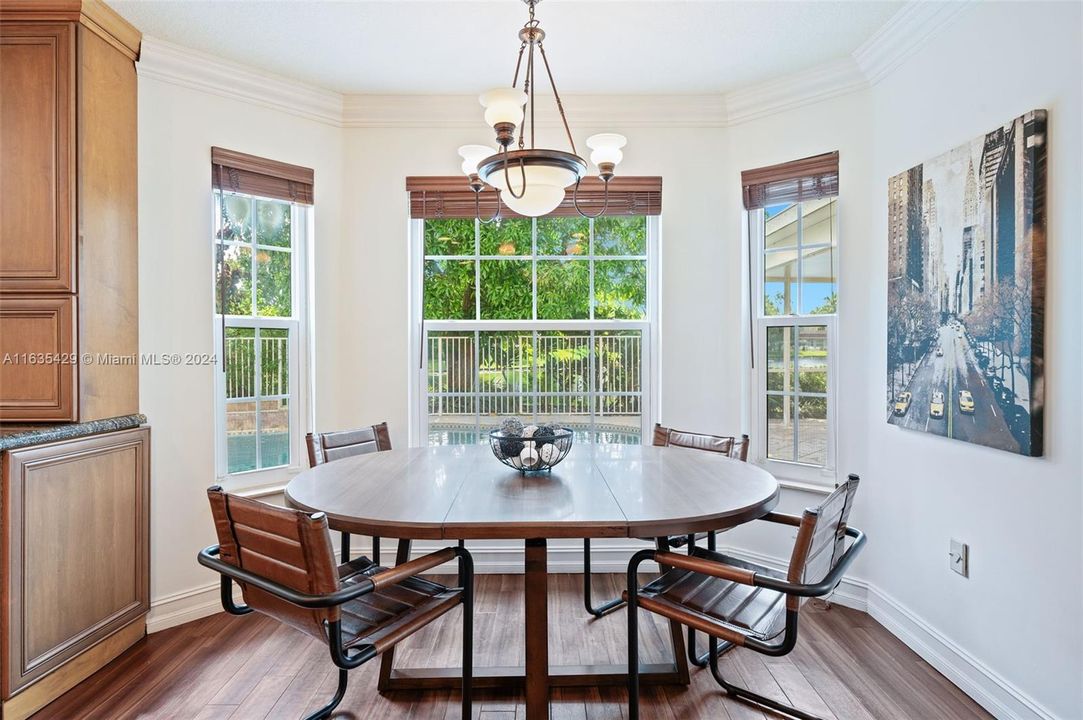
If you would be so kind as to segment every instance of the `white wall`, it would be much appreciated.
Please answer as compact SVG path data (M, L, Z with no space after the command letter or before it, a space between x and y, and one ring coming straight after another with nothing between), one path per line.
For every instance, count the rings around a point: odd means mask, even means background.
M139 82L140 353L214 353L213 258L211 242L210 147L216 145L309 167L315 170L317 256L314 272L317 277L334 277L340 269L341 130L334 127L142 76ZM215 481L214 375L221 366L142 366L140 373L141 408L152 426L152 604L177 598L207 585L215 579L195 562L195 552L215 539L204 490ZM333 295L337 283L316 283L317 376L337 377L342 354L337 345L340 309ZM317 391L317 406L337 404L331 383Z
M869 581L1060 718L1083 718L1083 521L1083 404L1080 272L1083 268L1081 213L1081 82L1083 17L1080 4L979 3L959 16L916 55L872 89L872 219L866 279L859 294L869 304L864 331L871 341L851 349L866 359L853 375L864 411L842 429L850 443L866 445L866 523L873 533L865 566ZM886 290L886 178L1035 108L1048 108L1048 283L1046 299L1046 361L1045 458L1035 459L898 429L883 422ZM970 579L948 572L947 553L950 536L971 543Z
M742 423L744 347L739 170L838 149L841 162L839 470L864 477L854 519L871 537L855 573L872 613L1002 716L1080 718L1083 669L1083 493L1080 285L1081 26L1080 5L999 4L971 6L876 86L726 128L637 123L609 127L630 137L622 173L664 176L661 408L657 418L676 425L731 432ZM317 201L316 425L330 427L387 419L397 446L407 441L409 353L407 206L405 175L456 174L455 146L485 139L485 127L466 127L433 114L437 127L338 127L154 80L140 78L141 351L209 351L212 342L207 149L216 144L316 168ZM883 420L886 319L886 182L888 177L1037 106L1050 111L1046 458L1033 459L890 427ZM194 553L213 538L203 489L213 481L213 368L142 369L143 408L153 424L153 596L172 607L213 580L194 563ZM750 527L728 533L722 542L766 558L785 558L792 537L786 532ZM947 569L948 537L971 543L971 577L965 580ZM816 495L788 490L781 506L791 511L816 502ZM594 127L576 125L580 142Z

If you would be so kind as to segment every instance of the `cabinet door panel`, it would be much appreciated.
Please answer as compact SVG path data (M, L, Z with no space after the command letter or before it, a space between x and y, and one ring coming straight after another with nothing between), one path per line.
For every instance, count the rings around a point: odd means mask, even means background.
M75 361L75 298L71 296L57 297L17 297L0 295L0 421L76 420L75 393L78 365Z
M0 292L43 292L74 291L75 185L75 31L72 23L28 24L5 24L0 32L0 122L0 147L3 151L0 166Z
M5 462L4 485L7 557L5 596L11 599L5 610L5 691L12 693L36 680L149 610L148 556L149 502L149 429L141 428L9 452Z

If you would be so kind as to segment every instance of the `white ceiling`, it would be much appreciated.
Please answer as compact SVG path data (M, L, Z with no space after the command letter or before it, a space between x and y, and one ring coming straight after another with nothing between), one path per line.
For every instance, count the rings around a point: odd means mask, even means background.
M516 33L528 14L521 0L337 0L107 0L108 4L146 34L270 72L343 93L472 93L510 83L519 43ZM903 6L903 2L652 1L548 0L538 5L537 16L547 33L546 47L560 92L632 94L643 93L692 94L730 91L850 55Z

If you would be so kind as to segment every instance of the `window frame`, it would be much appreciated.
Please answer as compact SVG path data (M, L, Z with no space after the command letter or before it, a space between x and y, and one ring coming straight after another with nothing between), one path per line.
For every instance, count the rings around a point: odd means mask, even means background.
M305 429L312 425L309 330L311 315L310 281L309 271L314 227L312 206L289 201L291 229L291 295L292 313L290 317L226 315L225 328L282 329L289 331L289 390L290 462L286 464L231 473L228 469L228 443L226 425L226 374L223 367L224 352L222 314L217 312L218 294L218 234L220 230L222 197L235 196L262 201L285 203L282 199L216 189L211 190L212 227L211 238L211 293L214 350L217 362L214 368L215 442L215 471L217 482L230 491L245 491L283 485L296 474L307 468L307 453L304 445ZM258 381L261 377L258 362L255 373ZM258 292L254 278L253 293Z
M475 219L476 254L470 255L427 256L424 251L424 219L417 218L409 220L410 256L410 356L411 368L408 392L409 441L411 446L427 446L429 436L428 417L428 375L426 341L430 332L568 331L579 332L637 330L642 333L643 359L640 378L641 436L643 442L649 441L658 402L658 372L660 356L658 337L661 224L659 215L646 215L646 244L643 255L601 255L594 252L592 222L590 253L575 256L537 255L537 225L532 230L531 254L520 255L480 255L479 221ZM644 318L639 320L594 318L570 320L512 319L433 320L424 318L423 288L425 262L431 257L475 260L475 282L480 282L480 262L487 260L526 260L532 262L532 316L537 317L537 262L549 260L633 260L645 262L647 281ZM594 314L594 262L590 262L591 297L589 315ZM481 288L476 285L476 318L480 318ZM604 394L592 389L584 393L593 400Z
M765 208L744 210L747 247L754 251L750 254L752 292L750 297L754 369L750 390L749 413L753 429L751 453L753 461L766 469L789 486L816 491L833 488L838 482L837 463L837 402L839 345L838 340L838 316L841 299L841 255L837 256L835 276L836 310L833 314L792 314L769 315L764 314L765 283L766 229ZM827 370L827 437L825 462L823 466L791 460L767 457L768 442L766 402L769 392L767 388L767 335L769 327L791 327L796 335L802 326L825 326L828 355ZM801 228L799 225L797 251L798 277L796 281L798 289L802 286ZM841 248L840 215L837 209L834 215L835 253ZM800 446L799 424L794 421L794 447ZM801 310L800 295L793 304L793 308ZM836 207L839 208L839 196L835 195ZM795 389L793 398L799 397Z

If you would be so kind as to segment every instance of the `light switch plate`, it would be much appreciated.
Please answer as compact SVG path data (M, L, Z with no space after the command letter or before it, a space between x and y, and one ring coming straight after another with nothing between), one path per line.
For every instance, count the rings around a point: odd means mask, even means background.
M965 577L969 577L969 546L965 543L953 538L950 541L949 557L951 570Z

